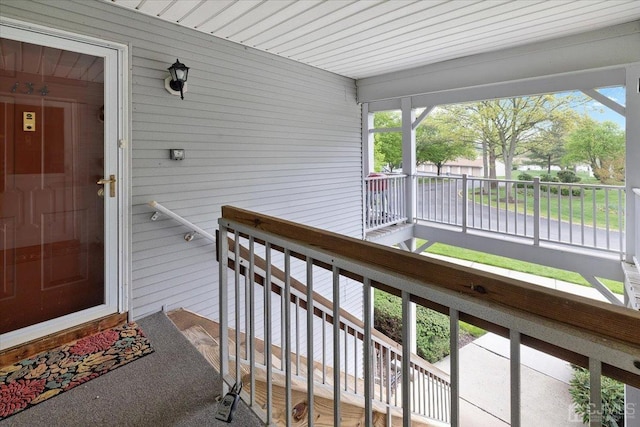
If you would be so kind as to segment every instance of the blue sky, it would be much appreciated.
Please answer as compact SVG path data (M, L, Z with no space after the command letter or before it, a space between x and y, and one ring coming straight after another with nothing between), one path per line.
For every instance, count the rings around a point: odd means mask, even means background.
M623 131L625 128L625 118L612 110L596 101L592 101L585 106L585 110L594 120L601 121L611 121L617 124ZM623 86L599 89L598 90L600 93L614 100L618 103L624 106L626 97L625 87Z

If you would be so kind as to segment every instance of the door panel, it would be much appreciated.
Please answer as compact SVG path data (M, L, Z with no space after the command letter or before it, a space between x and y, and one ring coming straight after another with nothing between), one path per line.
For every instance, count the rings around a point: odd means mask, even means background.
M103 73L94 72L103 66L103 58L21 42L0 40L3 56L11 58L0 65L0 96L0 264L0 335L105 303L105 200L98 195L97 180L104 176L104 123L99 114L104 104ZM24 117L35 118L31 123Z

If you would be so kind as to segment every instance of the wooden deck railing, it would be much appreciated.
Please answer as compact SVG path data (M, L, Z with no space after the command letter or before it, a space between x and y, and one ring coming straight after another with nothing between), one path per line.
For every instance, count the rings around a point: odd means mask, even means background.
M361 352L365 330L363 321L340 307L338 316L334 317L332 311L332 301L314 291L311 291L315 333L319 335L321 347L313 358L309 358L301 344L301 331L305 329L300 314L310 308L305 284L292 277L287 278L285 272L271 263L271 294L281 300L285 294L285 283L289 280L293 320L287 327L293 338L291 351L293 360L292 372L299 377L311 369L316 369L315 382L319 384L332 385L332 367L327 363L333 352L322 332L333 328L334 319L338 319L341 332L340 343L345 352L340 368L344 380L342 385L344 391L364 398L364 392ZM400 385L402 352L402 346L373 328L370 332L374 351L374 382L373 397L379 409L389 404L398 409L402 399ZM449 375L413 353L410 360L410 367L413 374L412 381L421 384L422 390L417 389L413 397L418 415L448 423L450 400ZM239 275L249 280L249 267L253 265L253 283L263 287L268 283L266 276L267 262L246 246L234 244L244 237L238 234L228 240L229 256L228 265L233 271L239 265ZM261 343L264 330L256 337L255 329L247 325L234 325L235 336L230 340L245 349L251 348L251 340ZM236 360L251 366L251 353L239 351ZM255 369L249 369L249 383L253 384ZM253 305L247 309L252 314L263 307ZM281 363L283 352L272 343ZM258 358L257 363L265 370L265 361ZM383 410L381 414L390 415L400 412ZM283 367L275 363L273 369L284 371ZM252 293L245 289L245 295ZM250 318L247 312L245 319Z
M363 283L364 324L362 341L365 406L365 425L372 425L373 414L374 366L371 315L371 289L375 287L402 297L403 325L403 340L408 343L412 326L409 320L409 303L413 302L449 315L451 331L451 403L448 414L451 425L459 425L459 395L460 373L458 361L458 321L463 320L511 339L511 425L520 426L520 343L590 369L592 426L602 425L596 415L601 413L600 378L603 374L638 388L640 383L640 313L627 309L459 266L279 219L231 207L225 206L219 224L221 234L234 233L238 246L231 250L227 244L220 245L219 254L221 260L232 258L234 253L240 253L239 236L246 236L251 253L262 252L266 261L265 272L267 283L271 283L273 254L283 253L280 263L284 272L284 302L292 299L291 264L302 262L306 269L307 301L313 300L313 283L316 272L329 270L333 279L332 309L331 317L340 318L340 284L344 277ZM408 426L418 411L413 396L420 393L417 382L412 382L411 354L408 347L404 346L400 362L403 425ZM230 301L234 300L236 320L241 310L239 298L230 298L228 286L220 286L220 324L229 324ZM240 264L232 272L221 262L220 283L229 283L234 295L241 295ZM338 338L342 334L339 321L332 324L333 366L341 366L345 349ZM228 369L227 328L221 328L221 372L226 381L233 382ZM284 334L282 346L287 389L291 383L291 360L286 360L292 349L290 335ZM339 369L333 369L333 400L338 403L345 392ZM305 415L310 425L314 422L313 375L309 372L308 411ZM282 304L283 325L292 325L292 304ZM265 298L266 330L272 316L270 298ZM306 311L308 337L313 335L313 312ZM333 423L340 425L341 405L335 404L333 411ZM256 259L249 254L248 277L254 277ZM307 339L307 354L314 354L314 339ZM270 422L270 399L263 413L266 422ZM291 400L288 396L285 409L289 417L292 413ZM266 349L271 345L268 332L265 337Z

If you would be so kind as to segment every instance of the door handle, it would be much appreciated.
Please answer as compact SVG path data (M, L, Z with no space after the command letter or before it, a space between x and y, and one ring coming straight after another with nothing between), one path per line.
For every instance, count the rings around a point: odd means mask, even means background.
M104 185L109 184L109 193L112 198L116 196L116 178L114 174L110 175L109 179L104 178L97 181L98 186L99 185Z

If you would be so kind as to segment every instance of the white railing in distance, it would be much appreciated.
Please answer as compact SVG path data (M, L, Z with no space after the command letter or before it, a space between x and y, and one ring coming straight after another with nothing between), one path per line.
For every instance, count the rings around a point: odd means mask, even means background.
M365 228L368 232L374 230L407 221L406 185L407 185L406 175L396 175L392 174L388 175L379 173L381 174L372 174L365 178L363 191L365 195Z
M417 219L437 223L461 227L463 232L478 230L531 239L535 246L544 241L620 253L624 252L624 186L615 186L549 182L542 182L537 178L531 181L477 178L466 176L438 176L419 174L416 194L417 204Z

